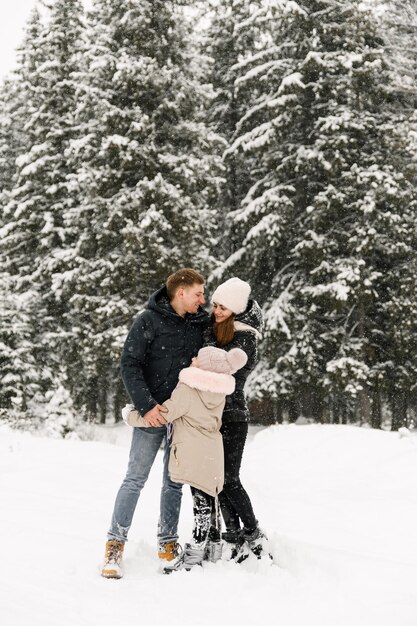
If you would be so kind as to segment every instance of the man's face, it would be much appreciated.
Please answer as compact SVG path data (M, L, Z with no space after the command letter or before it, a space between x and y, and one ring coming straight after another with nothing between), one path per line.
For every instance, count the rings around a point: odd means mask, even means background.
M204 285L196 283L189 287L184 287L179 290L179 294L181 298L182 305L185 313L189 313L193 314L197 312L200 305L203 305L205 301L204 296Z

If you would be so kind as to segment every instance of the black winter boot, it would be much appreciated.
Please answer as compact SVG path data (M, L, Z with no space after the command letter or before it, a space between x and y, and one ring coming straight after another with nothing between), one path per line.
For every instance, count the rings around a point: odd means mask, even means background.
M252 532L248 532L243 528L242 536L243 542L239 550L236 559L235 557L236 562L240 563L247 559L252 552L258 559L265 558L273 559L272 555L270 554L268 538L264 532L257 526Z
M238 529L236 530L227 530L222 533L224 556L225 560L235 560L244 542L243 533L243 529Z

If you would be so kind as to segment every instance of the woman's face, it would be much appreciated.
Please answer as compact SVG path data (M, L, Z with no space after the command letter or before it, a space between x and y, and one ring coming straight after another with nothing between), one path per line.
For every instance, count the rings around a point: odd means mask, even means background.
M216 323L220 323L224 321L232 315L233 313L231 310L221 305L214 302L213 304L212 313L214 315Z

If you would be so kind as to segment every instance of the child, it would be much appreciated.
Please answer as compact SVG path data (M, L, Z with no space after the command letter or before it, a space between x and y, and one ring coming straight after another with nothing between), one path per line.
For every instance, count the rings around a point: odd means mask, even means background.
M181 370L178 385L164 406L168 411L162 414L168 423L175 421L172 438L169 465L170 478L175 482L190 484L192 493L194 518L192 542L185 545L183 553L163 569L165 574L184 569L189 570L195 565L201 564L206 555L211 560L218 560L221 555L220 530L217 496L223 487L224 475L223 443L220 431L222 414L224 408L226 395L232 394L235 388L235 378L231 375L246 364L247 356L243 350L236 348L228 352L212 346L200 349L197 356L193 358L191 367ZM123 411L123 419L131 426L144 427L143 417L129 405Z

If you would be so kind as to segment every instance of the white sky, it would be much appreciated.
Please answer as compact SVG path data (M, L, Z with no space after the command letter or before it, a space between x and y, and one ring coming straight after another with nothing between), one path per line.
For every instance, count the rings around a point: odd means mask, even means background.
M36 0L0 0L0 79L14 69L16 56L16 49L20 44L22 40L24 26L31 12L32 8L38 4ZM91 7L91 0L85 0L84 4Z
M15 51L22 41L23 35L23 27L29 16L32 9L36 5L36 0L0 0L0 77L4 76L14 68L16 55Z

